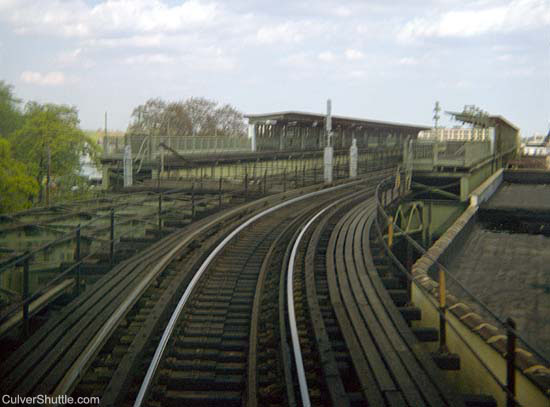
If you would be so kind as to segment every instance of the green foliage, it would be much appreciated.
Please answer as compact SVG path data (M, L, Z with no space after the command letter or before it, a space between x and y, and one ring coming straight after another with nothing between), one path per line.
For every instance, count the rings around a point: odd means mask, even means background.
M0 213L12 212L30 207L31 201L38 192L38 184L31 176L27 175L25 166L12 157L10 144L7 140L0 138Z
M87 137L79 127L78 114L76 108L62 105L46 104L39 104L35 102L30 102L25 106L24 123L11 137L16 159L26 164L29 174L35 179L39 186L39 200L42 201L43 184L47 174L48 162L48 149L51 157L50 173L53 179L70 176L76 174L80 168L80 158L82 154L88 153L94 157L98 151L97 144Z
M18 106L22 102L14 96L12 91L13 87L0 80L0 137L6 137L21 126L23 119Z

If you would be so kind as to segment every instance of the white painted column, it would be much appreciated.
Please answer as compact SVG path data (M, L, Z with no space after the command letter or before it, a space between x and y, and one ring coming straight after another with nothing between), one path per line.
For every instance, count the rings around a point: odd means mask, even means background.
M131 146L129 145L125 145L123 164L124 183L124 187L127 187L132 186L133 182L133 175Z
M254 153L256 150L256 129L255 124L250 124L249 122L248 129L248 136L251 140L251 149Z
M357 176L358 154L358 150L356 144L356 140L354 137L352 141L352 145L350 148L349 168L349 172L350 178L356 178Z
M329 146L327 146L324 150L324 182L328 184L328 183L332 183L333 179L333 147Z

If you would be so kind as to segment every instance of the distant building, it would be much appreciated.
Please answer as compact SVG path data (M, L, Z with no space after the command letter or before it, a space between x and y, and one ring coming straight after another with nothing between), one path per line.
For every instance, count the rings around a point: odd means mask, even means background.
M545 136L545 135L539 133L527 139L522 145L522 154L525 156L546 156L550 155L550 131L549 134Z
M444 141L490 141L493 134L494 134L494 130L490 128L465 128L460 127L456 128L434 128L427 130L419 131L418 139Z
M541 169L550 170L550 131L546 136L542 134L536 134L531 137L524 140L521 144L521 156L520 158L509 163L513 168L534 169Z
M79 175L87 179L91 184L97 184L101 183L102 178L102 174L97 168L95 164L91 158L88 154L80 155L80 159L81 169Z

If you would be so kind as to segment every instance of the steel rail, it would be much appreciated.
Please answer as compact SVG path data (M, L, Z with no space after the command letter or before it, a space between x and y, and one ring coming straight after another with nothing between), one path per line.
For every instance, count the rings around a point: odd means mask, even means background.
M81 377L84 371L91 362L92 358L109 335L116 327L118 323L128 310L136 301L150 281L168 264L174 254L180 249L193 240L196 235L216 223L230 219L243 210L249 210L256 207L261 203L267 204L271 198L264 198L255 203L251 203L242 208L237 208L225 213L222 217L211 220L206 219L204 224L199 221L200 227L191 234L187 236L165 255L162 258L145 277L143 283L131 291L120 307L120 312L114 312L109 318L104 325L94 336L90 342L70 368L65 374L62 380L53 391L53 395L62 394L67 394ZM356 181L343 183L331 188L319 190L315 190L292 201L293 202L313 196L339 189L361 184L369 180L365 178ZM284 193L279 195L275 195L275 198L280 199L285 197ZM305 191L309 190L313 187L307 187Z
M184 237L182 241L178 243L158 261L133 290L129 294L119 308L111 315L107 321L90 342L55 389L52 395L67 394L71 389L75 382L82 376L82 372L86 369L92 358L106 339L114 330L121 319L135 302L157 274L167 266L176 253L193 240L197 234L203 232L216 223L229 219L244 208L232 210L221 217L214 220L206 221L193 233ZM247 207L254 207L253 203ZM350 185L350 183L344 185Z
M342 201L346 198L334 202L321 210L313 217L309 221L302 229L295 241L291 254L287 271L287 296L288 316L294 355L296 369L302 402L303 406L310 407L311 404L304 365L299 341L299 337L295 313L293 287L294 264L298 248L304 235L311 225L325 212Z
M210 253L194 276L177 305L164 331L158 346L153 357L134 403L134 407L140 407L144 402L167 345L170 338L174 330L178 319L186 303L198 282L210 264L221 250L239 233L244 229L261 218L277 210L297 202L334 191L367 182L366 178L361 180L347 183L306 194L278 204L267 209L254 216L240 225L232 232Z

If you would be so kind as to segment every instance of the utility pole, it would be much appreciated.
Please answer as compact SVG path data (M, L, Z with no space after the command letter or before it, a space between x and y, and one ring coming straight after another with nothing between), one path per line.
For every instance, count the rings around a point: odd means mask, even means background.
M108 134L107 133L107 111L105 111L104 124L104 135L106 138Z
M440 117L439 113L441 110L440 106L439 101L436 101L434 109L434 114L433 118L434 122L434 127L436 134L436 139L440 140L439 139L439 132L438 127Z

